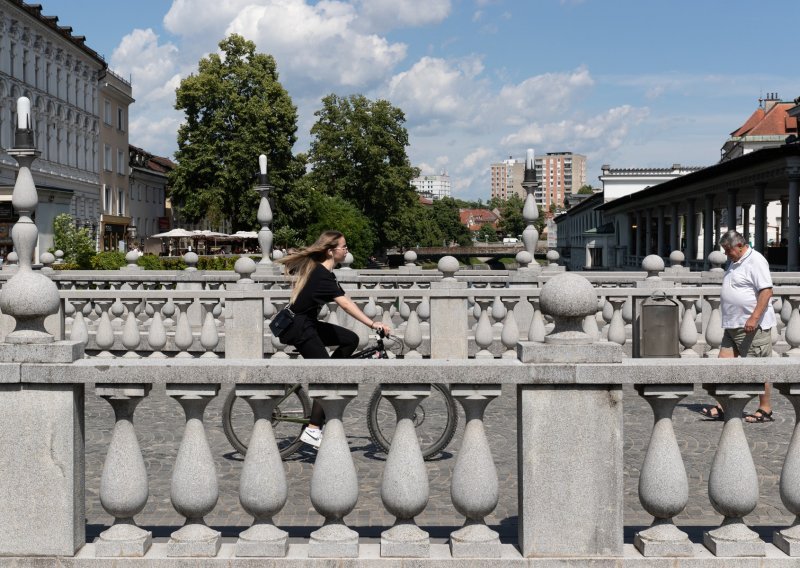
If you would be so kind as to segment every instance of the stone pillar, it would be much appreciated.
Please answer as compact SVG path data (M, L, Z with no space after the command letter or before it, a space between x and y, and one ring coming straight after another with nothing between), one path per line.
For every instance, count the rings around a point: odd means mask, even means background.
M789 176L789 195L787 225L788 231L788 262L787 271L798 271L798 239L800 236L798 229L799 217L799 208L800 204L798 203L800 186L800 168Z
M240 277L236 283L227 285L228 295L226 301L226 307L230 312L230 316L225 323L225 358L234 359L262 359L264 352L264 317L263 298L256 294L262 290L261 285L255 283L249 276L257 269L254 261L248 257L241 257L236 262L234 268Z
M636 211L636 230L635 255L638 257L642 256L642 235L644 231L643 222L642 216L640 211Z
M751 237L750 214L750 204L745 203L742 206L743 236L748 243L751 243Z
M662 257L666 255L664 248L666 235L665 222L665 206L659 206L658 210L657 225L657 235L656 254Z
M703 229L704 233L703 246L703 257L705 260L714 248L713 238L714 236L714 211L713 207L714 201L714 194L706 194L705 198L703 216Z
M697 256L697 246L696 213L695 204L696 200L692 198L687 200L686 229L686 249L685 253L688 260L696 260Z
M780 220L779 233L777 236L777 241L779 244L782 239L787 238L787 220L789 216L788 210L789 200L789 196L781 196L780 200L780 206L781 216Z
M440 282L431 282L431 291L448 290L453 291L453 297L433 296L430 302L431 308L430 325L431 359L466 359L468 355L468 342L467 335L468 329L467 306L466 296L458 297L459 291L466 290L467 286L466 282L458 282L453 275L459 270L458 262L453 256L446 256L439 261L438 266L444 277Z
M670 241L669 244L670 252L675 251L680 249L680 217L678 211L678 203L674 202L671 207Z
M766 246L766 215L765 188L766 184L762 183L757 183L754 188L755 196L755 221L754 219L755 230L754 245L755 249L763 254Z
M791 384L778 384L774 387L790 400L795 411L795 424L781 473L780 482L780 494L782 502L789 512L796 515L792 525L782 530L774 532L773 543L787 555L795 557L800 556L800 493L798 480L800 479L800 385L793 383Z
M737 196L738 189L734 188L729 188L727 194L727 224L728 230L736 230L737 228L736 218Z
M623 556L623 527L622 504L623 482L622 459L622 393L620 385L566 385L541 384L518 386L518 424L519 544L523 557L572 557ZM598 300L595 290L585 278L574 273L564 273L550 279L542 289L540 297L541 310L555 318L555 328L543 343L523 342L517 347L521 363L621 362L623 354L621 346L611 342L595 343L582 329L583 319L596 313ZM562 408L562 418L554 421L547 409Z
M725 517L720 527L704 534L704 544L715 556L765 556L765 544L756 533L747 527L742 519L757 506L759 489L757 473L743 427L742 413L748 401L754 396L764 392L764 384L749 384L719 385L703 385L708 393L715 397L724 409L725 419L718 447L713 460L708 482L708 495L714 509Z
M644 256L651 254L652 250L652 226L653 222L652 217L652 208L647 208L645 214L645 233L644 231L645 241L643 251Z

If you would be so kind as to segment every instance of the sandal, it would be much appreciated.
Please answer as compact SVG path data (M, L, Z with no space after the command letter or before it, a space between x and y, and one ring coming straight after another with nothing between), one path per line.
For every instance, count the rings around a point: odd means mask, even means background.
M707 418L711 420L724 420L724 412L721 406L717 405L708 405L703 407L700 412Z
M756 411L750 414L745 414L744 418L746 422L751 423L759 423L770 422L774 421L773 412L768 412L760 408L759 407Z

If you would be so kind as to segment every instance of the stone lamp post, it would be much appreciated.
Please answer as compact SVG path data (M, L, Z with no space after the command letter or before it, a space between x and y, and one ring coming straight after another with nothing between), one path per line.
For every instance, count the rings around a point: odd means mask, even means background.
M259 156L259 166L258 183L256 190L261 196L259 208L257 214L257 219L261 226L258 235L258 240L262 255L257 267L258 272L269 271L279 271L278 266L271 260L270 255L273 243L273 234L270 228L273 218L273 214L269 202L269 192L274 188L269 182L267 166L267 157L264 153Z
M44 320L47 316L58 312L60 301L57 287L51 279L39 272L33 272L32 261L38 238L38 230L32 219L38 204L38 195L30 169L32 162L41 154L34 146L34 132L32 128L29 99L22 97L17 100L17 126L15 134L15 147L7 151L20 165L12 196L12 205L19 213L19 219L11 231L14 247L19 257L18 269L14 275L3 287L0 297L0 310L16 320L15 330L6 336L5 342L15 344L33 344L51 343L55 338L44 329Z
M535 201L534 192L538 186L535 170L534 159L534 149L528 149L527 152L523 183L521 184L527 194L525 199L522 214L527 227L523 230L522 239L526 250L534 258L539 236L539 234L533 223L539 218L538 208ZM530 266L535 269L539 267L537 263Z

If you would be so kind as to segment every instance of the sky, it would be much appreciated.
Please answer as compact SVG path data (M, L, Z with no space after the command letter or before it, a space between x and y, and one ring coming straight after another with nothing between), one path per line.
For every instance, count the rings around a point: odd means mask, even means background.
M130 109L130 143L158 155L171 157L177 147L176 133L184 115L174 109L175 90L181 79L196 71L199 59L218 50L218 42L234 31L255 42L258 50L275 56L280 79L299 111L297 152L307 151L315 115L325 94L362 94L372 99L385 99L404 111L410 140L407 150L412 163L425 174L449 173L455 198L488 200L490 164L512 157L523 161L527 147L539 153L569 151L586 155L588 182L598 188L601 165L632 167L707 166L718 162L724 140L756 110L760 98L775 92L785 101L800 97L800 76L794 68L799 1L781 0L761 4L746 0L135 0L40 0L45 15L55 15L107 60L112 70L132 80L134 103Z

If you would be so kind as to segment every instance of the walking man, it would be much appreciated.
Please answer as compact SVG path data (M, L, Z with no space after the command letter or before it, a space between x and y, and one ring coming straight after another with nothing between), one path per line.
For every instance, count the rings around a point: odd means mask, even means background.
M764 256L750 247L741 234L734 230L729 230L722 237L719 243L729 261L722 284L720 307L724 332L719 354L719 358L748 357L770 357L772 353L771 329L777 322L771 303L773 285L768 264ZM756 411L745 416L746 422L761 422L772 421L771 385L766 383L764 394L759 396L759 406ZM723 410L718 405L704 408L702 412L710 418L723 419Z

